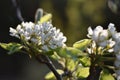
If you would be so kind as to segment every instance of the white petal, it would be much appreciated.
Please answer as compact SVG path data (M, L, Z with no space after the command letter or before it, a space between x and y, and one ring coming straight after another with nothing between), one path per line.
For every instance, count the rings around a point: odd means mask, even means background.
M116 29L114 26L116 26L112 23L111 22L108 26L108 30L112 33L114 33Z
M87 35L90 39L93 34L93 31L91 27L89 27L88 30L88 35Z
M17 33L17 31L11 27L10 26L10 30L8 30L12 33Z
M98 42L100 33L102 32L103 28L101 26L97 26L94 30L93 32L92 39L97 42Z
M102 41L107 40L108 36L109 38L108 30L102 30L99 35L99 41Z
M117 76L117 80L120 80L120 74L118 75Z
M112 41L111 38L108 42L109 47L111 48L115 45L115 41Z
M100 45L98 46L105 47L106 47L108 43L107 39L106 41L101 42L97 43Z

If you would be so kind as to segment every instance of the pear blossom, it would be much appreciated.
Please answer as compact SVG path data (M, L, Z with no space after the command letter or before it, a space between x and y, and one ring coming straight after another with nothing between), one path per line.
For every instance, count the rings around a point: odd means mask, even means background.
M101 26L97 26L93 31L91 27L88 28L88 37L93 39L94 41L98 42L98 38L100 33L103 29Z
M111 22L108 26L108 29L110 33L112 36L113 37L116 32L116 29L114 24L112 23Z
M88 28L88 35L87 36L92 39L92 40L96 42L96 44L102 47L105 47L110 45L112 48L111 44L113 44L113 40L110 39L112 38L110 38L112 33L113 33L115 29L112 31L112 28L115 28L112 26L112 22L110 25L109 23L109 27L108 25L109 29L103 29L103 27L101 26L97 26L93 31L91 27ZM110 32L111 30L111 34Z
M120 75L117 75L117 80L120 80Z
M120 80L120 32L117 32L114 24L110 23L108 27L108 29L110 33L112 38L115 42L114 47L113 45L113 50L115 54L116 59L115 60L114 65L116 69L115 71L117 80Z
M16 30L11 27L10 28L10 34L11 36L15 36L15 37L19 38L18 33Z
M60 29L57 29L54 27L53 26L50 22L39 23L35 24L31 22L23 22L19 25L18 25L16 29L10 28L10 35L18 38L28 42L31 44L37 45L38 47L44 51L50 51L51 49L55 49L59 47L65 46L66 38L63 34L64 33L60 32Z

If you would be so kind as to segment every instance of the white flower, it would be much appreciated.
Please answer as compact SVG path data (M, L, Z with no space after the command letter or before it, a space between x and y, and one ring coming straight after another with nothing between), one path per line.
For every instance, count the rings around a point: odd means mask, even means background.
M116 43L114 47L114 51L115 53L119 53L120 51L120 43Z
M113 35L113 39L118 43L120 42L120 32L117 33L117 32Z
M108 41L106 40L104 41L98 42L98 45L102 47L106 47L108 45Z
M109 30L112 36L116 33L116 29L114 24L112 23L111 22L108 26L108 30Z
M99 34L100 34L102 30L103 32L103 28L101 26L97 26L93 31L90 26L88 29L88 37L91 38L96 42L98 42L99 38L98 40L99 36Z
M101 42L108 39L109 35L108 30L102 30L99 34L98 40L99 39L98 41Z
M42 26L42 31L41 29L42 33L41 35L40 33L41 39L41 44L43 45L47 45L45 46L44 46L41 48L48 51L48 49L53 49L64 46L66 45L64 44L66 41L66 37L62 35L64 34L61 32L60 32L59 28L58 31L55 27L54 28L50 22L46 22L48 23L43 23Z
M10 28L10 35L12 36L19 37L21 40L21 36L23 40L28 41L28 42L38 46L38 48L42 49L44 51L50 51L52 49L56 49L56 48L65 46L66 39L65 35L64 37L62 31L61 33L59 29L57 29L54 27L53 26L50 22L45 22L41 24L35 24L31 22L22 22L20 26L19 24L16 29Z
M111 39L108 41L108 45L109 44L108 46L111 48L114 47L116 42Z
M117 39L115 38L119 39L116 37L120 36L120 34L118 35L117 36L116 29L114 26L115 25L111 23L108 25L108 29L103 29L103 27L101 26L97 26L93 31L91 27L88 28L88 35L87 36L92 39L92 40L96 42L96 44L102 47L110 46L109 47L109 48L113 48L116 43L116 41L112 41ZM120 37L119 40L120 42ZM113 37L114 37L114 38L113 39Z
M18 33L16 30L10 27L10 34L11 36L15 36L15 37L19 38Z
M88 33L87 35L90 39L93 34L93 31L91 27L88 27Z
M120 75L117 75L117 80L120 80Z
M101 26L97 26L93 31L90 26L88 29L88 37L92 39L92 40L96 42L96 44L102 47L106 47L108 44L109 43L110 43L109 39L110 35L108 30L106 28L106 30L102 28L104 27Z

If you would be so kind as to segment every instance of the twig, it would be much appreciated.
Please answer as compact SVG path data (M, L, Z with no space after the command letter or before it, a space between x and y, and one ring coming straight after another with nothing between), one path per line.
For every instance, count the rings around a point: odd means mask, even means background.
M86 80L99 80L100 72L101 72L101 68L98 66L91 66L89 71L89 75Z
M57 80L62 80L62 76L55 70L57 70L50 59L49 58L48 56L44 55L40 55L36 56L36 58L39 62L47 65L49 69L53 72Z

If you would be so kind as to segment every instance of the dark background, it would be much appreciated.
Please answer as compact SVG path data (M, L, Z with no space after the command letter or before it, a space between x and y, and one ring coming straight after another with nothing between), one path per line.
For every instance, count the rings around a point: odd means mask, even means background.
M34 22L34 15L37 8L43 8L45 12L52 13L53 15L53 25L61 29L61 30L65 35L68 38L67 45L71 46L73 43L81 39L86 38L87 30L88 27L90 26L94 27L98 25L102 25L106 29L109 23L113 23L117 26L117 30L120 31L120 18L119 9L116 13L111 11L112 10L108 7L107 0L16 0L17 2L17 6L20 8L22 16L23 17L25 21L30 21ZM30 59L28 55L18 53L18 54L11 55L7 55L7 51L6 51L1 48L0 49L0 80L43 80L44 76L44 74L48 72L50 70L44 65L40 64L34 59ZM0 3L0 42L19 42L19 40L13 37L9 36L9 27L11 27L15 28L21 22L17 16L16 12L16 8L14 6L12 2L12 0L1 0ZM60 67L56 65L58 64L55 65L58 67Z

